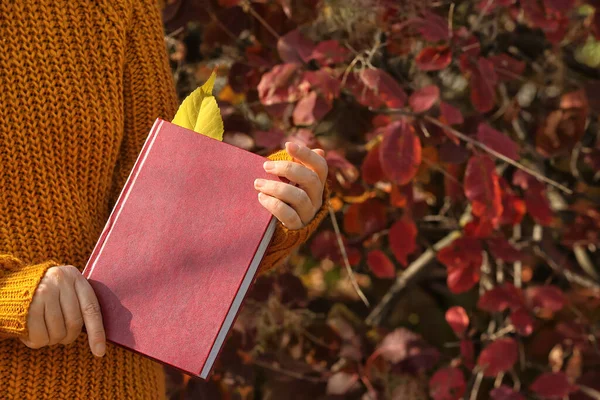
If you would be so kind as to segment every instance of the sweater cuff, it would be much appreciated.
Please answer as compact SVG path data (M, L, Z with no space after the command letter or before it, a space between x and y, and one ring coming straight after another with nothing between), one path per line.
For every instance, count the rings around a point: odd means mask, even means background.
M35 265L25 265L21 260L9 255L0 255L0 338L17 337L27 337L27 314L36 289L47 270L52 267L59 264L51 261Z
M301 229L293 230L287 228L278 220L277 225L272 239L265 255L259 267L259 274L263 274L276 268L282 263L295 247L307 241L310 236L311 236L328 214L330 205L329 200L330 188L328 183L324 188L322 205L318 212L310 223Z

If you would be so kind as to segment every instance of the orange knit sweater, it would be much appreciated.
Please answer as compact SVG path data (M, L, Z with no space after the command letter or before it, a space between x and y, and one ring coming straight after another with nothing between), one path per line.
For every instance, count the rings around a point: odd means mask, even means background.
M27 335L27 311L39 281L49 266L68 264L83 268L153 122L158 116L168 120L173 117L177 103L163 40L162 26L156 0L29 0L0 2L0 174L0 399L151 399L164 397L164 379L162 368L153 361L109 344L104 358L94 358L83 333L75 343L31 350L17 339ZM262 271L274 267L298 244L306 240L327 212L325 203L309 227L290 232L280 224L261 267ZM272 158L290 157L280 152Z

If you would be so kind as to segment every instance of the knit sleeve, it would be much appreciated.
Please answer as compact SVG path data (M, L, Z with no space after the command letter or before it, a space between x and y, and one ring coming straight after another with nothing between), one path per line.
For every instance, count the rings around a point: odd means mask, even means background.
M128 176L156 118L160 118L170 121L175 114L178 102L165 44L161 18L158 4L156 0L137 0L132 2L133 7L126 45L126 57L123 74L124 116L124 133L116 165L111 196L112 207Z
M29 307L36 289L39 283L47 270L51 267L58 265L56 262L50 261L34 265L27 265L19 259L12 256L4 254L0 256L0 340L10 338L27 336L27 328L26 324Z
M326 183L323 194L322 205L310 223L301 229L293 230L286 228L282 223L278 221L274 234L259 267L259 274L263 274L274 269L279 266L294 249L301 244L307 241L327 215L329 208L329 197L330 191L329 184ZM273 153L268 158L272 160L290 160L294 159L284 150Z

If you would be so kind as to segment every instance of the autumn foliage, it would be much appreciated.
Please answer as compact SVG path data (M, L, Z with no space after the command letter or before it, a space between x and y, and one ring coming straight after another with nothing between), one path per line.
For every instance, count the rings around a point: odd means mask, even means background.
M289 140L325 149L330 171L332 216L303 248L299 249L279 272L257 280L209 382L201 382L170 370L169 388L172 399L497 399L598 399L600 395L600 129L600 0L497 0L447 1L341 0L169 0L164 10L166 39L180 96L184 97L217 68L219 76L215 89L225 124L224 141L265 156Z

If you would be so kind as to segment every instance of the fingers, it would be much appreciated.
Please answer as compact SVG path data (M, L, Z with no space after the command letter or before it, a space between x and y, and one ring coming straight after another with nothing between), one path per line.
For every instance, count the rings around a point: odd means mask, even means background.
M315 212L315 208L306 192L299 188L292 185L281 182L271 180L259 179L255 179L255 188L259 190L265 194L269 195L286 203L292 207L301 219L303 224L307 224L312 218Z
M265 171L272 174L284 177L295 183L299 184L302 189L308 194L311 202L316 208L320 208L322 202L323 184L316 172L301 164L291 161L267 161L264 165Z
M61 342L66 337L67 333L59 299L59 296L54 296L46 300L44 317L49 339L48 345L53 345Z
M45 314L45 306L41 296L39 295L46 295L46 292L49 290L47 286L40 284L32 301L29 308L27 324L28 328L28 338L20 340L27 346L35 350L49 344L49 335L46 326L44 314Z
M82 275L75 281L75 290L79 301L80 309L84 322L88 336L90 348L94 355L101 357L105 354L106 346L106 337L103 325L101 313L99 304L95 294L92 288L86 279Z
M312 150L305 146L300 146L297 144L290 142L286 142L286 151L295 159L316 173L323 185L327 177L328 171L327 163L324 158L324 151L321 149Z
M297 212L284 202L276 198L260 192L258 195L259 202L279 220L283 225L289 229L294 230L302 228L303 224L300 217Z
M66 329L66 335L60 343L63 344L69 344L75 341L80 334L83 324L83 318L80 310L79 301L76 294L74 282L69 282L65 288L60 293L60 305Z

